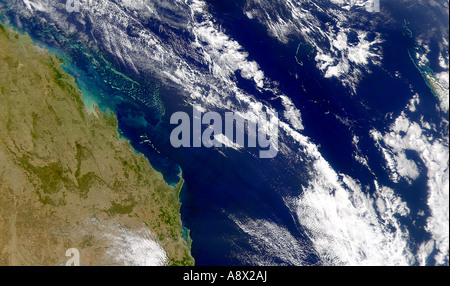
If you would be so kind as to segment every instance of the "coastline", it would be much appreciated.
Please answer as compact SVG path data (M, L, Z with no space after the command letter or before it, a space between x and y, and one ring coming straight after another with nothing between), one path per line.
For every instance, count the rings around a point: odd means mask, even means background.
M49 211L56 217L61 216L65 216L64 229L69 229L69 233L81 230L71 230L70 225L66 225L66 221L70 221L82 229L85 224L92 218L102 221L105 226L119 223L122 227L130 230L138 229L140 224L148 226L158 237L160 243L168 254L170 265L193 265L194 261L190 253L190 243L184 239L182 234L184 230L181 223L180 210L181 204L179 200L179 193L183 185L183 179L175 186L170 186L163 180L162 175L152 168L149 161L143 154L139 154L131 145L129 141L124 140L119 134L118 121L114 113L110 112L110 115L105 114L100 108L96 107L91 112L82 99L82 94L73 77L62 68L63 60L55 55L38 46L28 36L18 32L16 30L12 31L6 26L0 23L0 32L8 36L10 40L15 38L15 40L24 42L23 47L29 54L33 54L33 58L40 57L39 61L45 62L44 58L51 59L53 65L51 68L57 76L56 81L58 87L50 88L51 94L57 88L70 93L78 109L76 113L80 118L79 122L73 118L59 118L59 108L53 108L52 116L56 116L56 123L60 129L67 128L69 132L65 133L60 130L56 130L56 134L65 135L68 137L81 134L69 134L70 130L74 130L73 133L81 132L85 132L83 128L92 128L89 132L95 138L92 140L98 140L99 134L112 137L113 141L108 140L98 146L94 145L90 145L91 149L76 142L81 138L71 139L77 148L68 148L66 154L57 154L62 158L67 161L58 165L51 165L51 170L55 169L56 175L50 180L53 185L47 191L39 192L40 188L45 185L49 170L45 168L42 172L33 165L32 159L17 165L16 173L26 177L38 177L35 182L28 186L30 192L26 194L27 199L32 200L36 199L47 208L56 210ZM118 152L128 159L121 162L123 170L123 182L117 183L119 176L109 178L114 180L114 185L109 184L107 179L101 178L100 173L93 175L94 171L89 172L83 172L79 165L83 165L83 160L78 160L78 168L74 167L70 167L74 160L65 158L71 156L70 151L76 151L74 156L78 158L101 156L99 151L104 151L109 147L112 149L112 155L114 159L118 159ZM167 209L160 208L153 206L147 206L135 197L145 198L144 201L150 202L155 200L148 200L159 196L163 196L158 201L166 203ZM44 148L41 142L35 141L47 139L38 134L34 134L28 143L31 144L29 148ZM0 189L16 189L12 186L16 183L10 179L0 178ZM51 236L54 241L59 239L53 235L61 231L60 227L49 223L47 230L51 230L52 234L47 233L43 235ZM155 185L150 185L154 190L149 194L142 192L145 187L145 182L152 182L157 184L155 189ZM104 196L100 198L91 198L92 190L94 185L97 190L101 190ZM10 260L0 259L0 264L21 264L20 259ZM51 144L55 145L60 144L60 138L49 135ZM12 154L7 146L4 157L15 158L20 154ZM86 169L95 169L93 165L101 166L104 162L99 165L97 160L93 160L97 162L87 163ZM79 129L70 129L69 119L75 124L83 123ZM11 241L5 238L3 243L0 243L0 248L11 249L6 241ZM85 188L83 194L75 194L82 184ZM155 213L146 219L139 219L140 216L145 216L146 212ZM80 238L80 233L71 238L75 241L83 240L85 238ZM24 128L23 133L36 132L31 128ZM137 182L130 182L126 183L126 179L135 177ZM147 220L156 215L159 211L159 217L154 221ZM85 204L96 210L84 212L86 208ZM118 164L113 160L105 159L105 162L112 164ZM106 243L104 238L98 238L98 244ZM134 184L132 194L127 194L130 186ZM36 112L35 121L44 120L39 118L40 114ZM49 133L53 136L52 130L44 130L45 134ZM63 244L69 244L70 239L66 238ZM101 122L106 123L105 130L101 127ZM69 179L75 179L79 181L72 184ZM57 208L70 209L66 213ZM9 206L14 213L16 204L15 202L13 207ZM58 93L59 98L55 102L68 99L62 99ZM109 207L105 199L111 199ZM43 161L48 158L36 156ZM33 247L31 246L15 245L18 247ZM43 173L41 177L35 174L40 172ZM91 234L94 238L100 235L96 234ZM174 230L179 227L178 235ZM47 103L51 99L43 99ZM14 133L14 138L20 138ZM33 187L38 190L33 193ZM55 258L48 260L56 262ZM169 199L174 192L173 199ZM163 223L168 225L162 228ZM26 63L22 65L26 69ZM84 173L88 177L81 176ZM8 129L5 133L12 131ZM93 194L92 196L98 196L98 194ZM7 95L5 100L9 100ZM99 208L100 204L104 208ZM175 227L170 227L171 223ZM45 164L41 161L40 165ZM77 210L76 204L80 209ZM140 190L136 192L135 188ZM51 156L46 153L47 157ZM50 106L58 106L56 104ZM109 144L111 146L104 147ZM114 194L117 192L122 194ZM82 199L90 201L86 202ZM164 199L168 199L167 203ZM116 153L114 156L114 149ZM90 249L93 247L86 247Z

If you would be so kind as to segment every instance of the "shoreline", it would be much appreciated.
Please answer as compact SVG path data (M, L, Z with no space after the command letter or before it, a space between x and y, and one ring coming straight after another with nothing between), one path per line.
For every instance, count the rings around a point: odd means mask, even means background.
M16 39L27 38L34 48L40 52L44 51L44 53L39 56L54 58L62 71L66 73L63 77L61 84L65 85L66 77L75 85L73 92L80 94L80 100L83 107L84 111L79 110L80 114L86 113L87 114L82 116L88 116L90 120L105 120L108 122L109 128L115 126L115 131L117 135L117 140L116 144L129 146L127 148L134 153L135 158L141 157L141 161L145 164L147 164L154 170L150 163L149 159L132 147L130 141L123 138L121 139L117 116L115 116L114 112L110 111L110 114L103 112L100 107L94 105L95 114L97 119L91 119L88 114L92 115L83 99L82 92L79 88L79 85L75 82L76 78L71 74L66 71L63 67L65 63L62 56L61 58L53 49L53 52L43 48L26 33L22 33L17 29L12 29L12 31L7 31L8 25L3 26L3 23L0 23L1 31L5 33L16 33ZM180 212L181 203L179 199L179 193L183 185L184 180L180 176L180 182L174 186L171 186L162 178L165 183L175 192L178 204L177 211L181 224L182 229L181 234L184 228L182 224ZM130 211L130 207L111 208L112 212L118 211L118 216L122 213L126 214ZM155 170L159 176L163 177L161 173ZM177 261L171 261L171 264L177 264ZM188 245L190 254L190 244L187 240ZM51 142L57 141L56 138ZM186 263L191 264L187 261L183 261ZM144 176L149 174L140 174ZM129 219L125 219L125 221L129 221ZM58 69L57 65L55 68ZM43 138L37 137L41 139Z

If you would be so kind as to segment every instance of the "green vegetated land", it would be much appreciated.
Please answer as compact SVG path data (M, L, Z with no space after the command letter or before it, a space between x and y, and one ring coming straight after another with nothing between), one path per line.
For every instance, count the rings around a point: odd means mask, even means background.
M0 265L64 265L69 258L65 256L67 248L78 248L81 255L81 265L114 265L133 264L132 249L149 240L156 241L166 251L168 265L191 265L195 263L190 253L190 243L183 232L178 195L182 182L176 187L170 186L164 181L162 175L153 169L146 158L134 151L128 141L119 138L117 121L113 114L105 114L97 108L95 112L88 111L85 107L79 90L73 78L62 70L60 59L35 45L27 35L22 35L0 24ZM153 254L139 250L140 255Z

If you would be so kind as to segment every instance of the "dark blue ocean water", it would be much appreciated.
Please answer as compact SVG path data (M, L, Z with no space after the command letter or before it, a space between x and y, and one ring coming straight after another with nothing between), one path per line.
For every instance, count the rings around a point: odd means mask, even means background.
M139 76L117 64L115 60L101 51L88 50L73 39L63 37L49 27L41 27L38 21L30 19L21 21L21 26L36 41L66 59L65 70L75 77L87 100L95 102L105 111L111 109L118 118L120 133L130 141L134 148L146 156L154 168L161 172L168 183L176 184L181 169L185 182L180 199L182 203L181 213L184 226L191 230L192 252L197 265L238 265L251 263L241 257L253 255L263 257L268 254L263 250L256 250L251 246L252 237L242 232L232 219L244 220L248 218L269 221L287 229L298 241L302 241L308 255L303 264L321 264L297 220L291 213L283 200L287 196L300 194L309 177L308 168L300 163L292 165L292 160L281 155L274 160L255 159L256 149L241 153L230 149L174 149L168 140L173 127L169 123L170 115L178 111L193 112L184 102L180 91L160 84L156 78ZM335 170L356 178L364 185L373 186L374 175L353 159L353 135L360 137L360 149L367 155L377 179L382 184L396 190L414 214L420 209L427 214L423 217L405 218L403 222L409 229L413 248L430 237L423 229L430 211L427 205L427 176L423 175L410 186L406 182L392 183L386 170L385 163L369 134L371 130L385 131L404 108L412 96L409 84L421 95L420 113L428 121L439 125L442 116L434 111L437 101L408 55L409 50L415 43L403 33L402 19L410 21L412 30L417 29L421 11L406 12L394 6L389 9L398 9L399 21L383 27L383 67L372 67L373 73L361 80L356 96L352 94L335 79L324 79L315 67L313 56L297 54L299 44L304 43L304 39L294 37L286 45L268 36L266 28L242 14L244 1L210 1L210 11L230 36L241 44L249 54L249 59L257 62L268 78L280 82L280 88L301 111L305 134L318 146L323 156ZM245 79L236 74L240 88L281 110L281 103L271 99L271 95L258 91ZM411 151L408 155L420 168L425 168L418 155ZM271 264L292 264L272 254ZM408 82L400 82L390 75L398 70ZM116 75L115 69L126 75L128 79ZM16 24L12 13L7 15L13 25ZM298 59L302 60L303 66L299 65ZM414 218L416 226L411 225Z
M290 97L302 113L302 118L305 129L303 133L312 139L320 148L321 153L334 169L358 179L364 185L372 185L375 178L370 172L352 159L352 134L360 137L360 147L367 156L379 182L396 190L411 209L411 213L415 214L419 210L424 210L427 217L430 213L427 204L427 176L423 174L424 164L415 152L408 153L408 159L414 160L421 170L421 177L410 186L405 182L392 184L385 169L385 163L369 135L372 129L387 131L392 122L385 116L390 113L394 119L398 117L412 96L408 84L397 80L390 74L399 71L412 84L415 91L422 95L419 114L425 115L425 119L438 125L442 115L435 112L436 99L409 57L408 50L415 44L410 38L403 36L402 19L408 19L415 27L420 26L420 20L426 12L418 10L405 12L403 8L391 4L388 9L397 9L398 22L385 27L381 31L385 40L383 47L383 68L371 67L373 73L361 81L356 95L352 95L336 80L323 78L314 66L313 57L302 57L303 67L298 64L295 57L299 43L304 43L304 39L294 38L286 45L268 36L265 27L242 14L242 1L209 1L212 5L211 12L220 22L225 31L241 44L250 55L250 59L256 60L268 77L279 82L283 92ZM291 182L278 188L281 196L294 192L301 192L301 166L291 166L296 170L292 176L284 176L280 174L292 167L254 162L269 171L262 176L269 179L278 176L280 181ZM417 217L417 223L414 227L411 220L404 219L403 223L408 226L413 244L429 239L429 235L417 225L426 226L426 219ZM283 206L268 200L268 206L278 214L283 213ZM350 126L342 123L337 117L344 118L351 122ZM292 219L286 216L287 220L282 219L281 224L288 225ZM211 261L208 256L207 260L199 259L199 263ZM261 100L267 100L267 96L260 94ZM274 193L274 189L267 189L268 194ZM316 263L312 254L309 262ZM264 214L263 209L259 209L258 215ZM301 228L295 230L301 237ZM246 89L245 83L239 86Z

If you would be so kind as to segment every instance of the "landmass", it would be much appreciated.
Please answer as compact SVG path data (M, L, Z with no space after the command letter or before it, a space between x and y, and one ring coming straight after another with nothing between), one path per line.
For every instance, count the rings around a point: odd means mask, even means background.
M135 152L129 142L119 137L117 118L112 114L106 114L96 107L94 111L87 110L74 79L61 69L62 60L34 44L30 38L0 24L0 265L65 265L68 260L66 250L74 248L80 251L80 265L194 265L194 260L190 253L190 241L181 223L179 195L183 181L176 186L167 185L161 174L154 170L144 156Z

